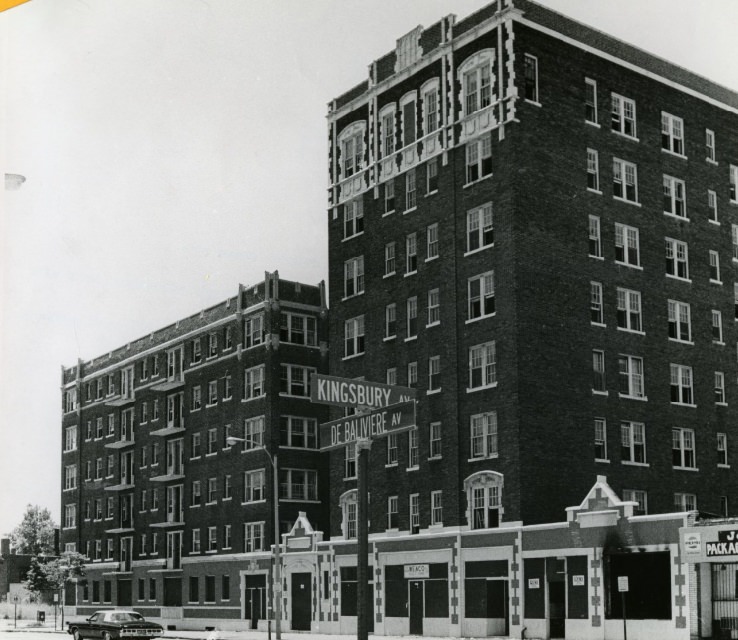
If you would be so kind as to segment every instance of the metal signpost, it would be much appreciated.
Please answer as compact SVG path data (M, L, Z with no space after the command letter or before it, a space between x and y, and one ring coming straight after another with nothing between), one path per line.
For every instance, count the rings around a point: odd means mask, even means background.
M626 604L626 593L629 591L628 576L618 576L618 590L621 594L622 609L623 617L623 622L624 640L627 640L627 627Z
M368 481L368 454L373 439L408 430L416 427L415 412L415 389L319 374L313 374L311 381L311 400L318 403L357 408L358 414L320 425L320 447L322 452L356 444L358 485L357 490L358 505L357 522L357 640L368 640L368 617L370 613L367 607L368 591Z

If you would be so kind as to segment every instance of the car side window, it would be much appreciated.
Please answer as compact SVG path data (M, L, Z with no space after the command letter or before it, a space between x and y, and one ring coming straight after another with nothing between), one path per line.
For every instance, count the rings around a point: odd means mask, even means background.
M96 622L98 619L100 614L98 613L94 613L89 619L90 622Z

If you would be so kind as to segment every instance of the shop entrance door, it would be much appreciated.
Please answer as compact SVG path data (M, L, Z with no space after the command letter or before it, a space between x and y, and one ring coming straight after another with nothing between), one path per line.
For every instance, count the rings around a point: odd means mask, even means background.
M266 575L246 575L244 583L244 618L250 621L250 629L257 629L258 621L265 618L265 608L266 600L265 595Z
M410 635L423 635L424 599L424 582L420 580L412 580L408 582L409 592L409 631Z
M738 637L738 563L711 563L712 579L712 626L714 638L731 638Z
M291 627L293 631L309 631L311 624L311 573L293 573L291 576L291 594L292 606Z

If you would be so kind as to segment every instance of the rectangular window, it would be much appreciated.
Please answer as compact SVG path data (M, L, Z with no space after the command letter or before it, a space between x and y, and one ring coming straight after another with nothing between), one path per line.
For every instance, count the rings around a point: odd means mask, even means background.
M211 333L208 337L208 358L211 358L217 356L218 337L216 333Z
M217 428L212 428L207 431L208 437L207 450L207 454L210 455L217 453Z
M712 343L723 344L723 340L722 319L721 311L712 309L711 314L712 336Z
M438 158L436 157L428 160L426 167L426 194L428 195L438 191Z
M491 105L491 69L489 60L485 60L482 64L471 70L463 74L465 116L477 111Z
M419 463L419 457L418 434L417 428L412 428L408 433L408 469L414 469L418 467Z
M226 574L223 574L221 580L221 600L226 601L230 600L230 575ZM231 541L231 525L224 525L227 527L228 535L228 540ZM223 548L231 548L231 544L228 544L228 546Z
M694 511L697 509L696 505L697 503L695 494L679 493L674 493L674 506L677 511Z
M65 478L64 489L67 490L75 489L77 485L77 469L76 464L65 466Z
M716 192L712 190L708 190L708 220L719 225L718 211L717 200L717 196ZM735 256L735 252L734 250L734 258Z
M493 245L494 239L493 227L492 206L490 202L481 207L468 211L467 216L467 252L472 252Z
M407 386L413 388L417 386L418 375L417 371L417 362L410 362L407 366L407 379L408 381Z
M207 405L210 406L217 404L218 398L218 385L217 380L213 380L208 382L208 398Z
M436 130L439 125L439 93L437 87L432 87L424 92L423 96L424 118L424 134L428 134Z
M710 162L716 163L716 154L715 135L713 130L706 129L705 145L706 149L706 160Z
M438 223L427 226L427 248L426 255L427 253L426 261L428 261L439 256Z
M314 316L310 316L289 312L281 312L280 317L280 341L288 342L292 344L307 346L317 346L317 320ZM361 262L355 266L360 272L354 273L356 287L355 292L359 293L363 292L364 287L363 262L363 257L354 259Z
M345 321L345 357L349 357L362 354L365 346L364 337L365 328L364 325L364 316L362 315ZM303 392L296 395L305 395Z
M193 553L201 553L201 530L198 528L192 530L191 535L191 542L192 540L191 551Z
M384 215L391 213L395 208L395 186L394 179L390 179L385 182L384 187Z
M224 345L224 350L228 350L233 347L232 332L232 327L228 326L223 329Z
M470 453L472 459L493 457L497 457L498 453L497 412L489 412L481 414L472 415L470 419Z
M244 472L244 503L261 501L265 499L265 473L263 469L258 469L260 470Z
M387 462L385 463L389 466L398 464L398 442L396 433L390 433L387 437Z
M223 499L232 499L232 479L230 474L226 474L224 477L224 482Z
M264 364L250 369L246 369L244 373L244 399L248 400L261 397L265 394L264 375Z
M613 158L613 196L617 199L635 203L638 203L637 180L637 168L635 164L617 158Z
M318 500L317 485L318 482L317 471L313 470L297 469L282 469L280 476L280 498L290 500L313 501Z
M280 393L291 396L302 397L310 397L310 381L311 375L316 372L314 368L282 363L280 375ZM356 345L363 349L363 315L360 322L356 326L356 330L362 332L357 336Z
M406 173L406 194L405 210L408 211L415 208L417 203L416 196L416 170L413 168Z
M592 391L599 393L607 393L606 381L605 358L605 353L601 350L592 350L593 362L593 380Z
M591 215L589 217L589 256L597 258L603 258L601 239L600 217Z
M440 377L440 356L434 356L429 358L428 363L428 392L440 390L441 386Z
M469 348L469 387L467 391L473 389L482 388L496 384L496 352L495 341L486 343Z
M645 424L637 422L623 421L621 424L621 460L625 462L641 464L646 464Z
M76 451L77 447L78 435L78 430L77 426L73 426L65 428L65 439L64 452Z
M402 132L403 146L407 146L413 143L417 139L416 108L416 102L414 99L402 105Z
M597 85L596 81L585 77L585 121L595 124L598 124L597 93Z
M396 269L396 242L392 242L385 245L385 276L388 276L394 274Z
M385 339L392 338L396 336L396 329L397 325L396 320L396 303L391 303L385 307Z
M728 466L728 456L727 437L727 433L717 433L717 443L718 465L723 466Z
M211 504L217 502L217 478L208 478L207 499L207 504Z
M466 183L470 184L492 174L491 143L491 134L486 134L479 139L466 143Z
M382 144L382 157L386 158L392 155L395 149L395 114L394 109L386 113L381 116Z
M431 459L440 458L442 455L441 426L441 422L434 422L429 424L429 456Z
M594 418L594 433L595 455L595 460L608 460L607 453L607 443L606 420L603 418Z
M642 327L641 296L640 292L617 287L617 324L618 328L630 331L638 332L642 332Z
M687 280L689 279L688 256L688 245L684 242L669 238L665 238L666 262L666 274L671 277Z
M431 492L431 525L442 525L443 521L442 496L442 491L441 490Z
M619 376L620 382L619 391L622 396L637 398L645 398L644 387L643 364L642 358L629 355L620 355L618 359L619 363Z
M598 151L591 149L587 149L587 185L588 189L599 192L599 174Z
M440 291L436 288L428 291L427 304L428 317L427 326L431 326L440 323Z
M281 436L283 444L290 447L304 449L317 449L318 445L317 427L317 423L316 419L312 418L293 416L281 416L280 421Z
M635 138L637 134L636 129L636 108L635 101L616 94L612 92L611 99L611 108L612 114L611 127L613 131L617 132L630 137Z
M617 263L635 267L640 267L639 231L637 228L618 223L615 223L615 259Z
M344 451L344 479L354 479L357 475L357 454L356 445L353 443L345 446Z
M674 468L696 468L696 464L694 438L694 432L692 429L680 428L672 428L672 463Z
M647 514L647 493L642 490L623 489L623 501L637 503L633 510L633 515L639 516Z
M387 523L387 529L398 529L398 496L388 496L387 511L388 516Z
M417 271L417 237L416 233L406 235L406 273L413 273Z
M419 494L411 494L409 497L409 511L410 533L414 534L419 532Z
M204 601L210 603L215 602L215 576L207 575L205 578L205 597ZM211 548L213 549L208 550L215 550L215 548Z
M720 274L719 255L717 251L711 250L709 252L710 276L710 281L716 283L721 283Z
M76 504L69 504L65 505L64 514L64 528L72 528L76 527Z
M729 195L730 201L734 203L738 203L738 166L732 165L730 167L729 190Z
M344 298L348 298L360 294L364 292L364 257L360 256L347 260L344 264Z
M672 403L677 404L691 405L694 404L692 367L672 363L670 366L670 395Z
M191 506L200 506L202 498L201 495L201 481L197 480L192 482L191 487Z
M668 300L668 334L670 339L683 342L691 342L691 317L690 306L688 303L672 300Z
M667 175L663 175L663 209L665 214L687 219L685 199L685 183L681 180Z
M417 336L418 327L417 318L417 296L412 297L407 299L406 306L406 328L407 338L411 338Z
M344 205L344 239L348 239L363 233L364 227L363 202L361 196L353 201L349 202Z
M726 404L725 387L725 377L723 372L717 371L714 374L714 388L715 404Z
M244 336L245 348L249 348L263 343L264 338L263 323L263 314L259 314L248 318L244 322Z
M684 127L682 118L677 117L662 111L661 117L662 125L662 149L669 151L678 155L684 156Z
M244 523L244 550L246 553L263 550L264 545L264 525L263 521L258 523Z
M492 271L473 277L468 280L468 319L471 320L493 315L495 310L494 273Z
M539 103L538 86L538 75L537 58L529 54L525 54L524 59L524 96L526 100L536 103Z
M590 282L590 289L591 293L590 298L590 315L591 323L604 326L604 318L602 294L602 284L598 282Z
M393 367L386 370L386 384L393 385L397 385L397 367Z

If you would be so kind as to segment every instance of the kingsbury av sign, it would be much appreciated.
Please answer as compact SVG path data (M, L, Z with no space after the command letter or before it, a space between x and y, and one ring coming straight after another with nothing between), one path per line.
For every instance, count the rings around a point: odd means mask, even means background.
M366 407L375 409L405 402L416 397L416 389L360 380L317 374L313 374L311 380L311 402L347 407Z

